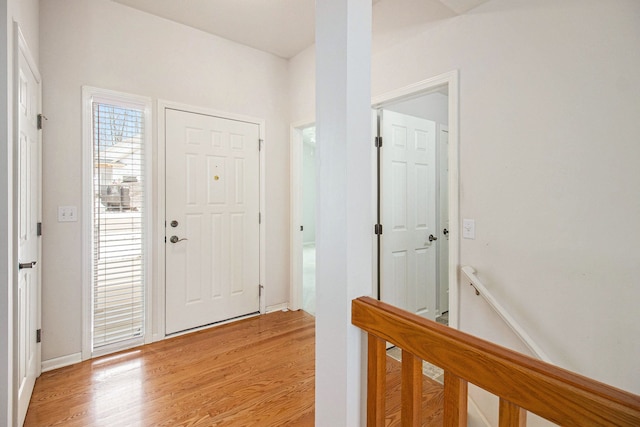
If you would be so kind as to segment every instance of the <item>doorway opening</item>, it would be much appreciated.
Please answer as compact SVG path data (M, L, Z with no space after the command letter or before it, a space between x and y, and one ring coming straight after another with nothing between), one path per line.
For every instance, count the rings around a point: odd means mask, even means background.
M379 299L433 320L437 318L444 322L448 315L448 265L447 164L448 92L446 86L434 92L417 97L386 104L377 110L379 135L382 139L378 152L380 158L378 170L380 185L379 189L380 221L385 233L379 234L381 250L379 254L380 276Z
M302 283L302 309L310 314L315 315L315 296L316 292L315 288L316 266L316 158L315 154L316 146L315 126L306 128L302 130L303 153L303 160L302 223L301 227L303 235L302 264L303 268Z
M315 124L308 122L292 126L291 131L290 162L291 172L291 299L289 308L293 310L301 309L315 316L316 288L316 252L315 247L316 229L316 139Z
M457 73L452 72L378 98L374 104L377 134L376 140L378 180L377 238L378 298L406 310L457 328L457 294L456 273L458 261L458 242L457 137Z
M260 161L261 141L259 124L179 109L166 108L164 112L165 120L165 151L167 160L165 169L165 335L175 334L229 320L259 313L261 292L260 275L260 234L261 222L260 199Z
M154 314L153 342L207 328L265 312L266 295L269 289L265 273L266 240L265 235L267 220L264 210L266 193L265 180L265 124L264 119L162 100L158 104L158 178L156 184L158 199L158 219L156 223L157 265L153 304Z
M16 66L14 78L14 106L17 116L17 125L14 129L14 167L16 171L14 185L14 218L12 226L15 231L14 251L13 260L17 268L12 285L14 290L13 299L13 320L14 348L13 352L14 380L13 386L14 420L19 425L23 424L36 379L41 374L41 254L42 192L42 141L40 132L42 79L18 24L14 22L14 40L16 44Z
M374 254L374 277L378 280L377 295L374 287L374 295L386 301L453 327L458 328L458 300L457 271L459 259L458 156L457 134L458 112L458 72L452 71L373 98L373 135L385 132L385 123L393 123L392 117L416 123L389 127L387 137L381 134L383 143L380 147L377 141L370 146L379 153L377 161L382 174L373 178L379 191L375 231L378 237L372 249ZM307 296L315 298L315 246L306 231L315 224L305 224L304 199L305 163L310 161L310 148L305 154L305 147L316 144L307 144L316 131L312 121L292 125L290 153L291 189L291 295L289 308L310 310L305 302ZM385 158L389 164L385 166L382 150L393 146L394 133L404 126L407 132L418 135L412 141L414 153L404 158L412 161L413 172L409 175L408 164L387 154ZM406 228L405 249L394 248L391 236L395 226L400 230ZM422 247L413 242L412 261L408 258L411 239L421 241ZM428 163L416 158L417 151L428 156ZM408 198L409 183L418 197ZM409 232L409 214L412 214L413 232ZM305 272L304 258L314 261L308 264ZM393 215L404 220L394 224ZM384 181L395 174L398 179ZM305 276L313 280L305 284ZM315 181L311 187L315 193ZM305 247L309 258L304 256ZM408 288L409 278L413 284Z

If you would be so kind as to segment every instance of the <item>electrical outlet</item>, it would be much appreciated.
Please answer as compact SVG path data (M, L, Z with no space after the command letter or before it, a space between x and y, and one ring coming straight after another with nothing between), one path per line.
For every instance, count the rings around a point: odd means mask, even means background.
M77 222L77 206L58 206L58 222Z
M473 219L463 219L463 238L468 239L475 239L475 220Z

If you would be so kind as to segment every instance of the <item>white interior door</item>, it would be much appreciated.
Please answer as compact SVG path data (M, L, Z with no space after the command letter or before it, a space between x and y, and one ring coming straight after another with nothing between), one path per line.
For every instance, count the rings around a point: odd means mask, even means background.
M436 308L436 262L437 258L436 201L436 126L434 122L394 112L383 110L381 117L381 131L383 139L381 158L381 218L383 229L381 240L381 300L435 320Z
M438 308L439 314L446 313L449 309L449 236L450 224L449 226L448 179L448 154L449 150L448 137L448 128L440 125L438 137L439 184L439 219L438 262L439 266L438 271Z
M260 311L259 310L259 126L256 124L171 109L166 109L166 327L166 335Z
M18 284L16 296L17 308L18 357L16 370L18 375L17 391L18 405L18 421L21 426L25 417L35 382L40 373L41 365L40 345L37 341L37 331L40 327L40 244L37 230L40 219L40 208L41 192L40 173L41 167L40 156L41 148L37 122L40 109L40 81L38 72L27 59L28 54L22 44L19 49L18 68L18 110L19 120L17 156L18 182L17 224L18 242Z

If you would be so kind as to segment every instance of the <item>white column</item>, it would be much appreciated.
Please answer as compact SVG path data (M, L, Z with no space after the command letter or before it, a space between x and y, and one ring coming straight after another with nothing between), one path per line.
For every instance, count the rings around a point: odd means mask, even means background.
M365 350L362 331L351 325L351 300L362 295L372 295L372 254L373 234L371 157L373 152L370 105L371 19L371 0L316 0L316 121L317 143L317 244L316 357L316 427L364 426L365 418L363 394L366 379L363 358Z

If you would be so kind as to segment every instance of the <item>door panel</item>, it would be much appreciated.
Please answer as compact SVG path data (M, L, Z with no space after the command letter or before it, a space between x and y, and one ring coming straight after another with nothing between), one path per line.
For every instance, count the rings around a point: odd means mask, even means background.
M20 426L24 420L36 378L40 372L40 345L36 341L36 331L39 327L40 317L40 244L37 232L37 224L40 219L40 196L41 192L40 177L40 139L37 127L37 116L40 110L40 82L36 71L32 69L21 46L19 51L18 98L18 184L18 202L17 206L18 228L17 232L18 242L18 262L24 267L17 270L17 322L16 329L18 336L18 420Z
M381 115L383 141L381 167L381 218L383 226L381 257L381 300L434 320L436 312L436 280L437 240L429 241L429 235L438 236L436 228L436 127L435 122L384 110Z
M260 311L259 310L259 126L255 124L176 110L166 109L166 333L170 334ZM171 242L171 236L176 236L177 242ZM176 228L171 225L172 221L177 221Z

